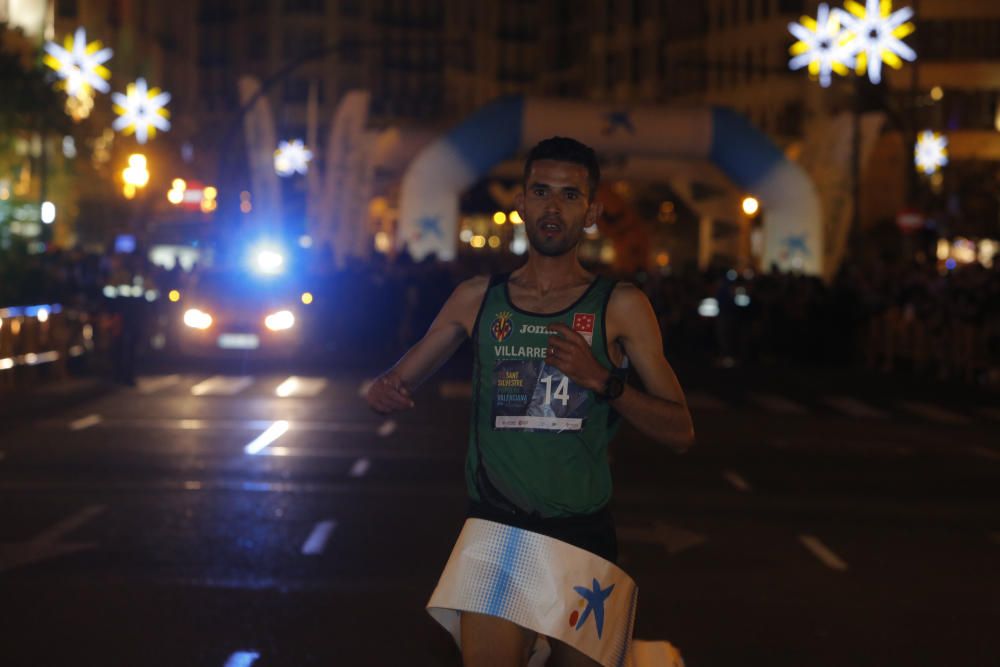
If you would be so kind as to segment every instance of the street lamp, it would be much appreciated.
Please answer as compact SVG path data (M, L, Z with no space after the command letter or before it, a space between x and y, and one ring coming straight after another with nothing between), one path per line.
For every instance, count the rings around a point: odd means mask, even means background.
M146 156L140 153L134 153L128 157L128 167L122 170L123 186L123 194L128 199L133 199L136 195L137 189L144 188L148 183L150 178L150 174L147 168L147 160Z
M742 209L745 215L752 218L759 210L759 202L754 196L746 196L742 201Z

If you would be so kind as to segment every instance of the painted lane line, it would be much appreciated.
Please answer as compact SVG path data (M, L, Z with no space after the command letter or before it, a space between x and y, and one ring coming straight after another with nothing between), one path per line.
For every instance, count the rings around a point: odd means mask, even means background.
M710 394L703 392L696 392L690 392L685 394L687 404L690 409L707 411L714 410L722 410L728 407L726 403Z
M145 395L152 394L168 387L178 384L181 378L178 374L164 376L144 378L139 378L137 385L138 392Z
M387 437L393 434L398 426L394 420L390 419L385 421L377 428L376 433L381 437Z
M763 393L752 393L748 396L751 400L768 411L773 413L787 415L804 415L808 413L807 409L799 404L778 395Z
M60 542L60 538L66 534L75 530L105 510L105 506L89 506L52 526L25 542L0 544L0 573L9 570L36 562L94 548L95 544L89 543Z
M253 383L253 378L249 376L227 376L217 375L209 378L195 385L191 389L191 394L195 396L214 395L220 395L233 396L245 389Z
M944 424L961 425L967 424L971 422L969 418L956 412L950 411L928 403L911 401L903 401L899 403L904 409L911 413L928 420Z
M289 425L287 421L281 420L273 423L262 433L256 438L245 446L244 451L250 455L256 455L288 431Z
M326 387L327 383L326 379L295 376L291 376L286 379L276 388L275 392L276 396L283 398L296 396L313 397L319 394Z
M839 571L846 571L849 565L833 552L817 538L811 535L799 535L800 542L824 564L833 569Z
M738 490L744 492L750 492L752 489L746 479L736 472L731 470L723 471L723 477L733 485Z
M101 423L102 417L96 414L92 414L76 420L70 423L69 426L71 430L76 431L83 430Z
M238 651L231 654L227 659L223 667L250 667L261 655L255 651Z
M852 417L872 419L886 419L888 414L851 397L845 396L831 396L823 398L823 402L837 410Z
M360 478L366 474L370 467L370 460L367 458L359 458L354 463L349 473L352 478Z
M969 451L978 456L984 458L991 460L1000 460L1000 453L997 452L984 446L976 446L970 447Z
M302 550L302 555L317 555L322 554L328 539L330 535L336 527L336 522L332 520L326 520L316 524L306 541L303 545Z

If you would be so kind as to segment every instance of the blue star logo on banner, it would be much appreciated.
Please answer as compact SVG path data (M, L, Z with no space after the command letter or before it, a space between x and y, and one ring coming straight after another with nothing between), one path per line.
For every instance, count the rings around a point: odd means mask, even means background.
M610 585L607 589L601 589L598 580L594 577L591 590L581 586L575 586L574 589L579 595L583 597L587 604L583 613L574 629L579 630L584 624L589 615L593 612L598 636L599 640L602 634L604 621L604 604L614 588L614 584Z
M798 235L796 236L790 236L786 237L783 243L785 246L789 255L793 255L797 253L808 256L811 255L805 235Z
M630 112L626 111L613 111L604 114L606 123L602 133L605 135L613 134L619 126L630 134L635 134L635 128L630 117Z
M440 227L440 218L428 216L418 220L418 237L422 238L425 234L428 236L436 236L443 240L444 236L443 232Z

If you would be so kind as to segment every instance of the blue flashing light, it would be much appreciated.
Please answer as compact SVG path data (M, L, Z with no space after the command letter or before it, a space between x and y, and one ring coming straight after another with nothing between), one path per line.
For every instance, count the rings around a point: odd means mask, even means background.
M946 260L945 264L947 269L949 270L953 270L956 268L957 264L956 260L954 258L950 258Z

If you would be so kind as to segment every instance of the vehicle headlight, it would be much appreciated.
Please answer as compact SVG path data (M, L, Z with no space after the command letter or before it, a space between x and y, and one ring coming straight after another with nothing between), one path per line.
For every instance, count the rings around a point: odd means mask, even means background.
M288 310L282 310L269 314L265 319L265 326L272 331L277 331L286 330L292 328L295 322L295 318L292 312Z
M211 315L196 308L192 308L185 311L183 318L184 323L189 327L196 329L204 330L209 328L213 321Z

